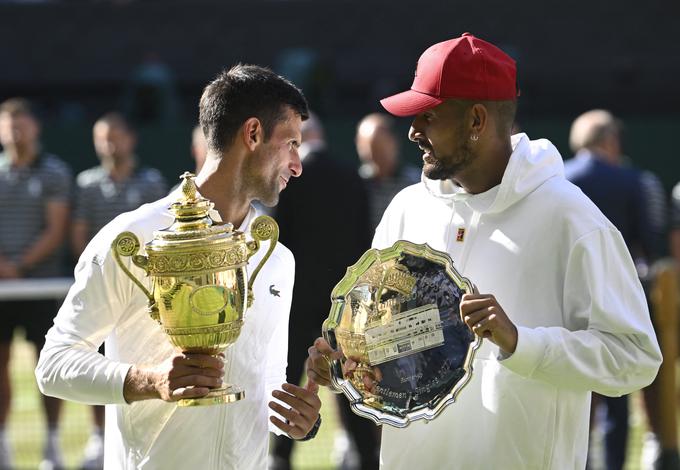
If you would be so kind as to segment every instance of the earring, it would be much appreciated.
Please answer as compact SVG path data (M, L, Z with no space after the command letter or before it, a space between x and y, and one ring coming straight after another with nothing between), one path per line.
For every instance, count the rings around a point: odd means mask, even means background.
M474 142L478 141L479 140L479 136L476 134L472 134L470 137L470 139Z

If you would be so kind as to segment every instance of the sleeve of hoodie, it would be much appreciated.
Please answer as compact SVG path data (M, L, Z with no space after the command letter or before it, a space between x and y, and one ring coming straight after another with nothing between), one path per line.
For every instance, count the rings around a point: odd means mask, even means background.
M586 234L576 241L569 252L564 280L563 314L565 327L518 328L518 340L516 352L501 361L504 366L522 376L547 382L557 386L570 389L591 390L607 396L619 396L647 386L654 379L662 359L661 354L651 322L645 298L632 261L620 233L614 229L600 229Z

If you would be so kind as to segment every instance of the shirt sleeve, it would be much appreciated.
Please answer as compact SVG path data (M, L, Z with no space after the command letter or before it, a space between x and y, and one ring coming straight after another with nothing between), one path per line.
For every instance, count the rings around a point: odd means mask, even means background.
M125 377L131 365L114 361L99 353L98 349L115 325L132 292L131 283L123 276L109 252L100 258L89 246L81 256L75 271L75 281L56 317L52 328L47 332L45 344L41 352L36 370L36 379L41 392L46 395L88 404L124 404L123 389Z
M650 261L653 261L664 255L667 251L667 239L668 211L666 202L667 198L663 185L657 176L653 173L649 171L643 171L640 178L641 188L641 192L646 208L646 212L648 223L647 228L650 232L652 239L652 245L650 255Z
M168 187L165 179L162 175L160 171L150 168L145 172L146 186L146 193L144 198L145 202L151 202L164 197L168 194Z
M75 190L74 207L74 220L83 221L91 224L92 222L91 218L94 213L93 207L93 203L95 199L91 194L91 189L86 186L82 186L78 185Z
M593 391L608 396L620 396L644 387L654 380L662 359L660 350L651 323L645 298L632 261L620 233L612 229L593 231L579 239L572 248L567 261L563 299L563 313L566 325L587 324L587 328L570 330L566 327L544 327L536 328L518 327L518 342L515 352L500 363L522 376L547 382L562 388Z
M670 218L669 225L671 230L676 230L680 229L680 182L673 187L670 200Z

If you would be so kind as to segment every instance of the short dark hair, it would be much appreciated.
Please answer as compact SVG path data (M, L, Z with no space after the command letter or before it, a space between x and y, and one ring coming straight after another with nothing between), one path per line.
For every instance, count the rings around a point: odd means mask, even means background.
M16 97L8 99L0 104L0 113L7 113L13 116L23 114L29 115L35 119L36 117L35 111L33 106L29 100L22 98Z
M504 138L510 136L512 127L514 123L517 109L517 100L493 101L488 101L460 100L456 99L449 101L453 101L460 116L463 117L468 110L475 104L479 103L485 106L489 112L495 114L497 121L497 133L499 137Z
M239 64L224 71L205 87L199 103L199 121L209 148L214 151L222 152L232 144L238 130L249 117L256 117L262 123L265 141L269 138L276 123L284 119L287 105L305 121L309 115L308 104L303 94L294 84L267 68L254 65Z

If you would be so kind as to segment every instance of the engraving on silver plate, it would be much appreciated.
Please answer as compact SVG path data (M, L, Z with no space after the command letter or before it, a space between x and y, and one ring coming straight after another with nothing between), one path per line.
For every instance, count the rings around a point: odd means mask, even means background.
M370 365L378 365L391 360L408 356L423 351L437 347L444 344L443 324L441 320L438 307L432 303L423 306L393 315L392 320L389 324L373 326L365 330L366 346Z

